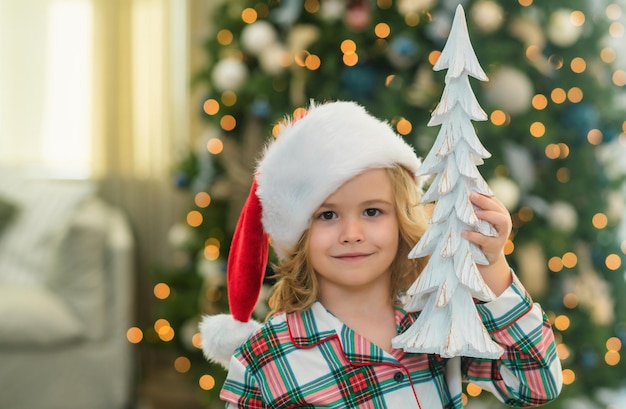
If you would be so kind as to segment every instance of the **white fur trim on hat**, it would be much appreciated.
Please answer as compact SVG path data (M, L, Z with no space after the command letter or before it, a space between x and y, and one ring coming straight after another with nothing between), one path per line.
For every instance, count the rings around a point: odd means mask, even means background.
M261 327L260 323L254 320L250 320L244 323L234 319L232 315L226 314L220 314L216 315L205 315L199 325L202 340L201 344L204 355L209 361L221 364L224 368L228 368L231 359L238 347L249 338L251 334Z
M420 163L412 147L393 131L390 125L368 114L363 107L353 102L340 101L311 106L304 117L285 126L280 132L277 139L269 145L258 166L257 181L257 194L263 206L262 221L265 230L271 238L273 247L280 258L285 258L285 252L294 248L303 233L309 226L312 214L335 190L350 179L369 169L392 167L399 164L415 174Z

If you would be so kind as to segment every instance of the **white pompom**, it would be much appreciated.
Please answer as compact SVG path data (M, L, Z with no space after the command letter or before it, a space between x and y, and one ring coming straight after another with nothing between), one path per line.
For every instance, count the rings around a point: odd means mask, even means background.
M233 316L228 314L221 314L217 315L205 315L199 325L199 329L202 337L202 350L206 358L210 361L221 364L225 368L229 368L229 363L237 348L244 342L257 330L262 326L259 322L252 320L245 323L235 320Z
M254 55L258 55L266 50L276 42L277 38L277 34L275 28L268 22L264 20L260 20L244 27L241 33L241 39L242 47L248 52Z
M212 77L214 84L218 91L236 91L243 85L247 78L248 72L246 67L240 60L233 58L226 58L219 61L213 68Z
M532 98L534 94L534 87L527 75L515 68L511 67L503 67L490 76L491 80L486 86L485 95L486 99L492 104L497 107L512 115L524 113L530 108Z
M551 14L547 31L547 35L551 42L560 47L568 47L574 45L578 40L582 32L582 26L576 25L573 23L571 18L572 10L566 9L560 9Z

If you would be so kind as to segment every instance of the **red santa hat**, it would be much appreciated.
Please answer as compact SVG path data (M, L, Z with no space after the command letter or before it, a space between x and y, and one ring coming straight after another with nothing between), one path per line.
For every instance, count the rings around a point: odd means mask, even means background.
M347 181L368 169L387 168L399 165L414 173L421 164L412 147L396 134L390 125L372 116L361 106L353 102L338 101L321 104L312 103L304 117L284 122L277 138L268 145L258 165L255 179L237 225L230 250L227 268L227 285L230 313L204 317L200 325L203 351L207 359L220 363L226 367L235 350L260 324L250 319L259 296L267 263L268 238L279 259L286 259L310 224L312 214L334 191ZM421 186L421 180L416 177L416 182Z

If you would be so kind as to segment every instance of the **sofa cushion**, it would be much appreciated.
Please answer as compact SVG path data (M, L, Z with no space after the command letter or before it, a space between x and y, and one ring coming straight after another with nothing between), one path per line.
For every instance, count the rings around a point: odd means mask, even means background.
M18 208L13 202L1 195L0 196L0 234L1 236L4 230L14 218L17 212Z
M85 336L90 339L98 339L105 335L108 317L107 312L107 292L112 284L107 278L107 265L106 260L107 236L111 228L111 210L105 202L95 196L83 201L73 216L54 256L51 272L48 282L49 287L57 294L67 302L68 306L84 325L86 330Z
M7 346L27 347L34 346L51 346L57 344L66 343L81 338L84 333L84 328L80 321L70 310L63 300L51 292L43 288L1 285L0 290L0 346Z
M50 271L51 262L65 230L78 205L87 197L92 195L96 188L92 183L71 181L55 181L31 179L21 176L19 172L9 172L3 171L0 175L0 194L18 206L19 211L0 237L0 284L16 284L45 287Z

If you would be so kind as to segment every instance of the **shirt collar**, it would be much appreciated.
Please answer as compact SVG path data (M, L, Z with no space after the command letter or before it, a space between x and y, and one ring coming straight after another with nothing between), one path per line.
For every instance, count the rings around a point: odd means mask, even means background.
M337 338L341 345L346 358L353 363L359 364L383 362L397 359L403 355L403 351L394 351L392 356L342 323L339 319L323 307L322 303L316 302L309 309L302 311L287 313L286 318L291 340L296 347L305 349L314 347L333 338ZM395 313L396 324L399 334L409 328L414 321L414 317L398 306Z

